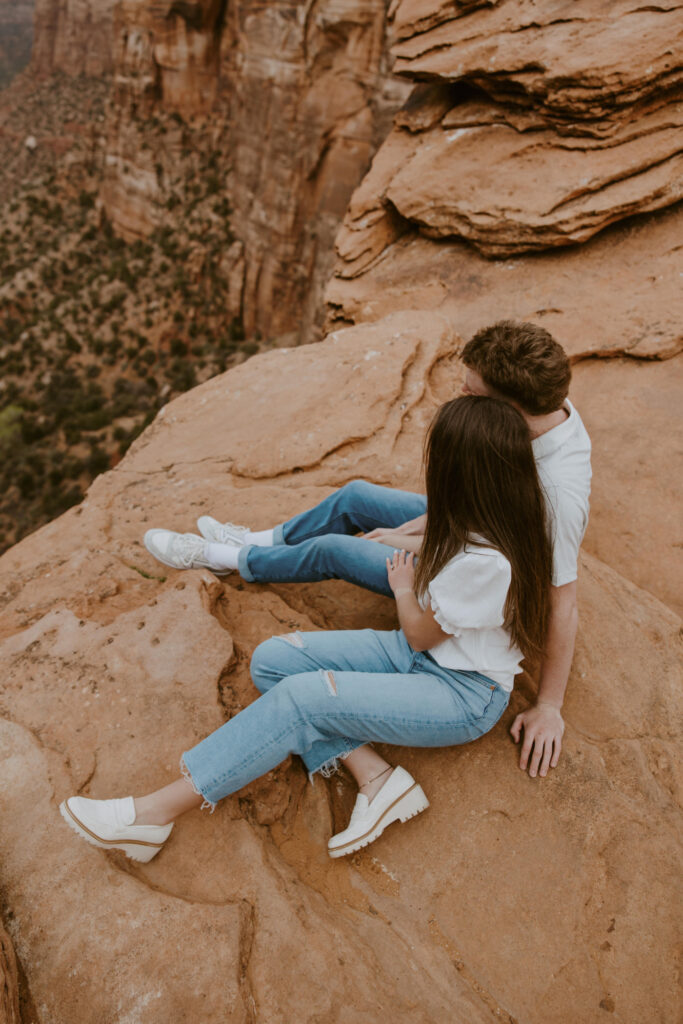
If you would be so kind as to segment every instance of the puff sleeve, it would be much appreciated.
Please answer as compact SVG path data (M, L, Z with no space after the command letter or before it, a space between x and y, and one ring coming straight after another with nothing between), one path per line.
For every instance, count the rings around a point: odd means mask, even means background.
M504 620L504 607L511 579L511 569L508 561L499 551L479 549L463 552L450 561L429 584L428 593L435 619L444 631L456 637L465 629L482 629L500 627Z

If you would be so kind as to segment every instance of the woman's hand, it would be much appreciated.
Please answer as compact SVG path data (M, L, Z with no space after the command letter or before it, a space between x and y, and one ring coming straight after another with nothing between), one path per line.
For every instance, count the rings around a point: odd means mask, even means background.
M415 574L414 563L414 554L405 550L395 550L392 558L386 558L388 578L389 585L394 593L400 589L413 591Z
M413 553L403 550L395 550L391 559L387 558L388 581L395 597L399 623L410 646L416 651L423 651L442 643L448 636L435 620L433 611L429 605L425 610L421 608L414 591L415 570Z

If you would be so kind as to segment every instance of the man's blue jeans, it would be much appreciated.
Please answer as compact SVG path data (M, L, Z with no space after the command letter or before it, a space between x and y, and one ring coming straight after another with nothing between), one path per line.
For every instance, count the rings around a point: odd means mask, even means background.
M343 579L378 593L391 596L387 578L386 559L391 550L387 545L352 535L382 527L396 527L424 513L426 509L426 496L354 480L311 508L274 529L274 547L245 546L240 551L238 565L241 576L249 582L310 582L328 579Z
M497 684L479 673L442 668L428 653L414 652L401 631L380 632L370 630L300 633L268 639L255 650L251 665L252 678L262 696L185 754L182 759L196 789L210 805L276 767L290 752L301 755L309 772L328 772L348 753L369 741L420 747L439 747L466 743L488 732L504 712L510 695Z

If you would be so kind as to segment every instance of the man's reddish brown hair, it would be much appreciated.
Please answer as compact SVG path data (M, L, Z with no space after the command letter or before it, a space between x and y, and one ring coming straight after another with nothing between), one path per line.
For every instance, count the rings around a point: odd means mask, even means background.
M477 332L465 346L462 355L462 360L467 367L478 373L491 390L499 396L513 401L528 415L544 415L560 409L568 394L571 372L568 358L562 346L554 340L548 331L532 323L504 320Z

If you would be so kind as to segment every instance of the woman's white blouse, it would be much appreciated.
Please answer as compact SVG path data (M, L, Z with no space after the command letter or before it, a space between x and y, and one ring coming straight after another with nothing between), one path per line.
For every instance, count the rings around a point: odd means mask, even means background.
M436 620L449 637L428 651L442 667L476 671L490 678L507 691L512 691L515 674L519 672L523 656L521 651L511 644L509 633L503 628L504 608L511 579L511 564L497 549L467 544L428 584L428 597Z

